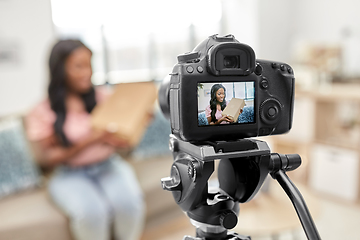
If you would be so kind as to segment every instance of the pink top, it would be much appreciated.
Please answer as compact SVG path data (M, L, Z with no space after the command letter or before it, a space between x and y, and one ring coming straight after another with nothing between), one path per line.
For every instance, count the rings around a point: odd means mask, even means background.
M205 112L206 118L211 117L211 109L209 104L205 109ZM218 120L223 117L222 115L222 111L217 109L217 110L215 114L215 118ZM223 121L219 124L229 124L229 122L225 121Z
M45 99L36 106L28 115L25 120L27 135L30 141L39 141L51 136L54 134L54 129L53 125L56 119L56 115L51 108L49 99ZM66 136L71 143L76 143L85 139L90 135L92 130L91 125L91 117L89 113L85 112L74 112L68 111L64 125L64 132ZM106 144L98 143L94 143L86 148L70 159L66 162L71 166L79 166L99 162L106 159L115 152L115 147ZM104 88L95 88L96 97L97 103L101 103L111 94Z

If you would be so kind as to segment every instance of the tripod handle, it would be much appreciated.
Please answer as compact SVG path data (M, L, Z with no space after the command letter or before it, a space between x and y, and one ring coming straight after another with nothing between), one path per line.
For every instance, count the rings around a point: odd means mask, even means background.
M274 179L275 178L279 183L290 199L291 200L296 211L306 235L309 240L319 240L321 239L310 213L304 200L300 192L286 174L284 170L280 170L272 174Z
M301 165L301 157L297 154L291 154L287 155L275 153L272 153L270 159L270 173L273 178L277 180L292 202L295 209L302 225L306 235L309 240L319 240L321 239L306 204L300 192L294 184L285 173L287 171L291 171L297 168Z

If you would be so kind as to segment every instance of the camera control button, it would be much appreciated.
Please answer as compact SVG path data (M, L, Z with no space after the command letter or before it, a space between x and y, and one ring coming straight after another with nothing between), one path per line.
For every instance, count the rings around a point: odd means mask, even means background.
M283 71L285 71L285 67L282 63L282 65L280 65L280 69Z
M188 66L187 68L186 66L186 71L189 73L193 73L194 72L194 68L192 66Z
M202 66L198 66L197 69L197 70L199 73L203 73L204 70Z
M277 100L273 98L269 98L262 103L260 107L260 116L263 122L268 125L273 125L277 123L281 118L281 110L282 106L280 102Z
M278 67L278 64L277 63L272 63L271 65L273 69L274 67L274 69Z
M273 107L270 107L268 110L268 114L270 117L274 117L277 113L277 109Z
M260 85L263 89L267 89L269 87L269 83L267 79L268 78L263 77L260 83Z
M262 74L263 69L261 65L260 64L256 64L255 71L254 71L257 76L258 74L258 76Z
M292 68L288 67L290 68L287 69L289 74L293 74L293 72Z

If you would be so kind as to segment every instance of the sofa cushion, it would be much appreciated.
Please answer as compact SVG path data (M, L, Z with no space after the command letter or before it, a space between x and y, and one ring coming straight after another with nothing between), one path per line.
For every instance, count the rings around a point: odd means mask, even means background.
M158 110L154 112L154 116L145 133L142 139L138 145L131 154L131 158L138 160L144 160L156 157L169 156L171 153L168 146L169 142L169 136L171 132L170 121L165 118L161 112Z
M0 198L1 198L17 191L37 187L40 183L41 179L38 167L35 163L26 139L21 118L19 117L8 117L8 118L0 120Z
M41 239L62 240L70 240L71 238L67 218L53 205L44 187L33 191L17 193L1 200L0 205L0 214L1 218L0 225L0 239L23 240L37 240Z
M245 106L243 109L243 113L242 113L239 115L237 123L253 123L254 121L254 107L252 106ZM206 117L205 112L202 112L198 113L198 125L200 126L209 125L208 121Z

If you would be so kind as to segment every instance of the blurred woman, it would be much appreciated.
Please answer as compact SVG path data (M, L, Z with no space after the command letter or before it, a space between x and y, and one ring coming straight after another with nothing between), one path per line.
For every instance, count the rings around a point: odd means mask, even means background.
M115 239L128 240L134 240L139 238L142 229L144 216L144 204L141 191L132 168L121 157L115 153L116 148L126 147L127 143L119 140L110 133L105 131L96 131L91 128L90 119L90 114L96 104L103 101L109 95L104 89L94 88L91 82L92 71L91 62L92 53L82 42L75 40L63 40L55 44L51 52L49 61L50 73L50 83L48 87L48 97L34 108L26 118L27 134L34 147L38 160L42 166L55 166L56 170L49 182L48 187L51 198L70 220L70 226L74 239L83 240L106 240L111 238L113 228Z

